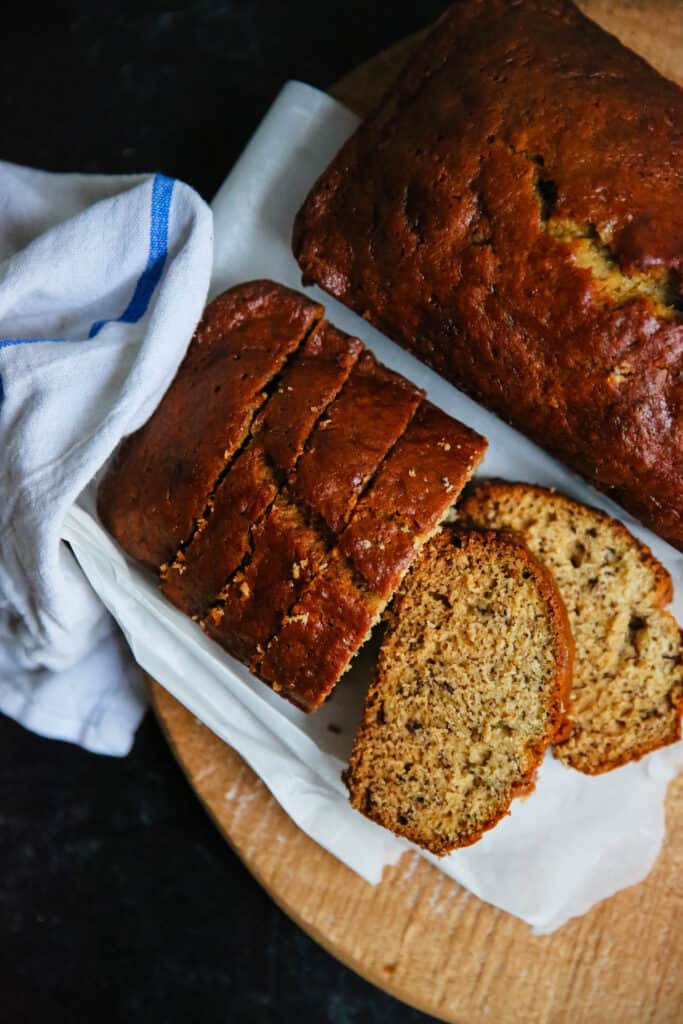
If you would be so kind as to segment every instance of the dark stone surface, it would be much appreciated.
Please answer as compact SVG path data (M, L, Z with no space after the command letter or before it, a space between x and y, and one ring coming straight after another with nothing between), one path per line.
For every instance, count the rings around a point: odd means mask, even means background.
M130 757L121 760L92 756L70 746L34 737L4 718L0 725L0 1024L32 1022L148 1022L288 1024L298 1019L335 1024L410 1024L428 1019L373 989L318 948L272 904L215 831L180 773L153 720L147 716ZM290 76L323 87L369 56L432 19L446 4L424 0L419 5L349 0L318 5L311 0L232 2L82 2L14 5L3 13L3 57L1 67L2 158L49 169L118 172L160 170L188 181L210 199L281 85Z
M298 1020L344 1024L413 1024L428 1019L376 990L323 952L272 903L220 837L186 783L151 715L146 716L131 755L126 760L92 756L72 746L35 737L6 719L0 719L0 866L0 1020L2 1024L139 1022L172 1024L286 1024Z

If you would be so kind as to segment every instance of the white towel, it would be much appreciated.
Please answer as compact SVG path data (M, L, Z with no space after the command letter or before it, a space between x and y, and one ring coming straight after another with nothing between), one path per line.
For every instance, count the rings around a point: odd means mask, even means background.
M0 561L0 710L38 733L79 743L90 750L117 755L127 754L145 705L139 675L116 628L59 535L70 506L122 439L148 419L174 375L203 308L209 284L212 258L212 219L210 209L190 187L161 175L91 176L46 173L0 162Z

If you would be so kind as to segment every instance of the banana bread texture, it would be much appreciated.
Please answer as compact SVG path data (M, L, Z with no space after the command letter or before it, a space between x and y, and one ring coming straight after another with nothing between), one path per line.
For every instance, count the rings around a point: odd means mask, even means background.
M512 798L533 789L535 774L547 747L565 729L573 647L565 608L551 576L521 543L501 534L445 530L427 544L409 572L389 612L389 624L345 778L353 806L371 819L438 855L475 842L507 813Z

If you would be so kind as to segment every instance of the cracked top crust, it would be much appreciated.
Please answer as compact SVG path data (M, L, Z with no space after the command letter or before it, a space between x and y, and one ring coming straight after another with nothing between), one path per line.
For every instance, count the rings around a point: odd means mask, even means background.
M683 92L579 13L568 0L464 0L449 10L373 116L367 119L316 184L296 220L293 246L307 282L317 282L457 384L606 490L675 545L683 547L683 316L681 289L683 249Z

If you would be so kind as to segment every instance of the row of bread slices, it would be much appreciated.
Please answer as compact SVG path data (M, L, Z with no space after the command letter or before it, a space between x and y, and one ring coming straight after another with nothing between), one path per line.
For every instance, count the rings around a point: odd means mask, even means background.
M328 695L373 627L422 544L436 529L480 461L487 442L425 400L424 393L400 375L379 364L361 343L322 320L323 308L302 295L270 282L253 282L224 292L207 308L178 373L151 419L123 444L99 491L98 508L105 524L129 554L160 570L162 590L172 602L199 621L207 632L279 692L307 711L315 710Z

